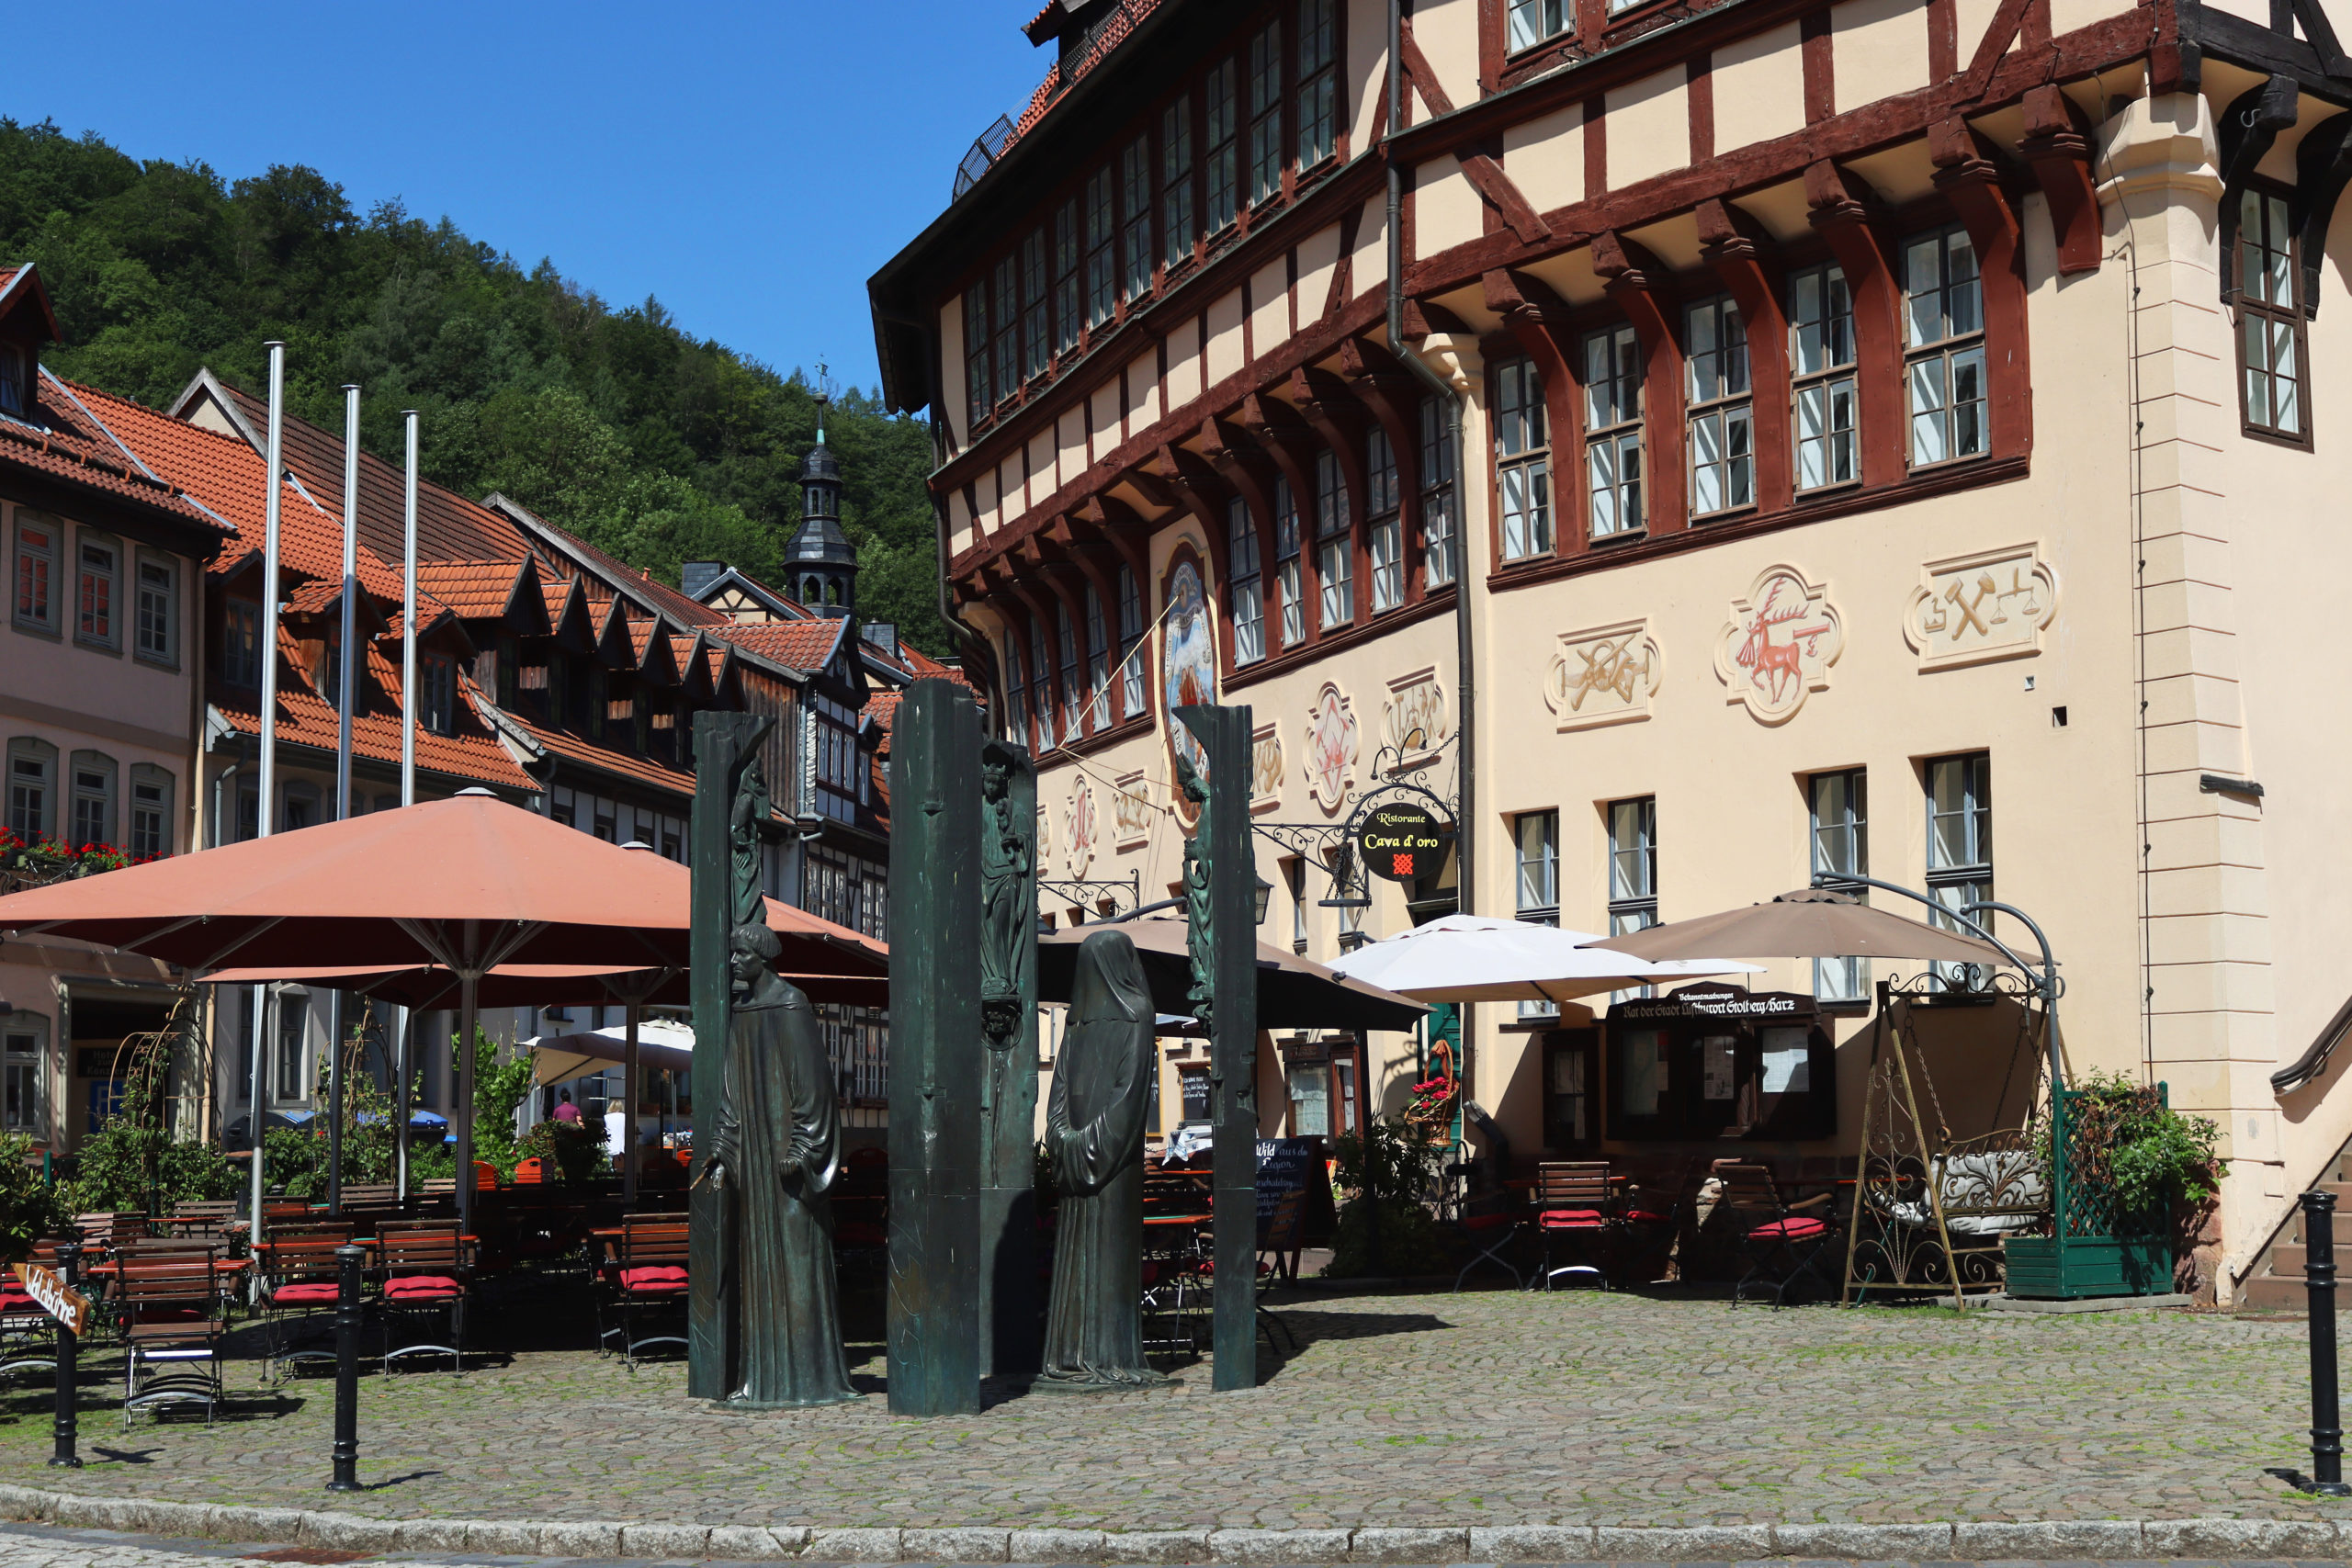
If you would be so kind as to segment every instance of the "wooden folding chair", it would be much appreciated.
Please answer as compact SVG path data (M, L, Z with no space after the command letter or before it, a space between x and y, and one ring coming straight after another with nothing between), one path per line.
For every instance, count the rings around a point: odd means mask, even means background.
M1769 1166L1736 1160L1715 1161L1711 1169L1721 1184L1721 1201L1741 1229L1741 1244L1750 1266L1735 1286L1733 1304L1736 1308L1751 1280L1758 1279L1772 1288L1775 1306L1784 1305L1789 1289L1804 1274L1816 1271L1823 1253L1839 1232L1831 1192L1823 1192L1792 1204L1784 1199Z
M470 1287L471 1262L459 1226L453 1222L386 1222L377 1237L379 1301L385 1321L383 1360L388 1372L394 1359L413 1354L449 1354L456 1371L462 1376L465 1312ZM450 1344L417 1343L392 1348L394 1323L437 1317L447 1314Z
M618 1335L626 1366L633 1372L637 1351L643 1347L666 1343L684 1347L688 1342L684 1334L662 1334L639 1337L637 1331L643 1314L683 1307L688 1292L688 1222L684 1214L643 1214L624 1217L615 1262L608 1273L611 1303L617 1320L615 1328L604 1329L599 1312L599 1344Z
M201 1403L206 1407L208 1427L224 1393L218 1344L225 1330L225 1309L214 1248L123 1258L117 1277L126 1352L124 1428L129 1431L137 1407Z
M1611 1164L1605 1162L1555 1162L1538 1165L1535 1224L1543 1243L1543 1284L1547 1292L1560 1275L1589 1274L1606 1290L1610 1284L1602 1252L1617 1227L1616 1211L1617 1195ZM1555 1246L1571 1247L1577 1260L1555 1266L1553 1261Z

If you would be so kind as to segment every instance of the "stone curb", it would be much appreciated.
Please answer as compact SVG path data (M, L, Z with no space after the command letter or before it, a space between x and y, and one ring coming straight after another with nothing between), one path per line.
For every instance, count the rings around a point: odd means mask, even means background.
M374 1519L334 1512L163 1502L132 1497L88 1497L0 1484L0 1518L143 1535L292 1544L352 1552L447 1551L480 1555L937 1563L1224 1564L1235 1568L1295 1568L1301 1564L1500 1563L1615 1561L1738 1562L1774 1558L1895 1561L1977 1560L2327 1559L2352 1544L2352 1531L2329 1519L2216 1519L1905 1524L1797 1524L1679 1528L1535 1524L1486 1527L1110 1531L1054 1529L826 1529L597 1522Z

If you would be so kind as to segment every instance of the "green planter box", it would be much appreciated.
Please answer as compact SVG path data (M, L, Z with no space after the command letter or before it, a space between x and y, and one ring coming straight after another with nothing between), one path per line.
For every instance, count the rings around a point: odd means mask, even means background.
M2062 1252L2052 1237L2010 1237L2004 1240L2006 1290L2012 1298L2061 1300L2169 1293L2173 1289L2173 1261L2170 1239L2161 1235L2129 1236L2093 1235L2068 1237Z

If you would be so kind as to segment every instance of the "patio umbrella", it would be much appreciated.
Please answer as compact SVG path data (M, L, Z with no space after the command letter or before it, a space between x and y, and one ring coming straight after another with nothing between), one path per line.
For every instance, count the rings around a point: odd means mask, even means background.
M556 964L685 969L690 943L690 875L684 867L647 851L611 845L477 791L451 798L333 822L0 897L0 930L51 931L148 955L202 974L234 961L284 966L440 964L458 976L461 1040L473 1039L481 976L504 964ZM884 945L787 907L775 905L781 968L797 972L888 973ZM459 1217L469 1221L472 1202L469 1052L458 1052Z
M621 1029L585 1031L539 1036L525 1043L537 1052L534 1082L540 1089L562 1083L607 1065L624 1063L632 1050L654 1065L674 1070L691 1067L694 1036L690 1026L662 1019L646 1021L637 1041L631 1043Z
M1334 973L1370 983L1424 1002L1562 1001L1639 986L1733 972L1753 972L1759 966L1714 958L1650 963L1585 946L1600 939L1593 934L1510 919L1456 913L1438 919L1340 957L1329 966Z
M1858 957L1922 960L1997 965L2011 960L1993 944L1874 908L1843 894L1808 887L1779 895L1771 901L1596 941L1589 945L1657 962L1727 952L1753 958L1818 958Z
M1258 943L1258 1029L1314 1028L1408 1031L1417 1026L1428 1010L1418 1002L1342 975L1292 953L1261 942ZM1117 923L1136 943L1158 1012L1187 1016L1193 1010L1188 996L1191 980L1186 923L1182 919L1145 918ZM1049 933L1039 940L1039 1000L1062 1004L1070 1001L1079 948L1101 926L1089 923Z

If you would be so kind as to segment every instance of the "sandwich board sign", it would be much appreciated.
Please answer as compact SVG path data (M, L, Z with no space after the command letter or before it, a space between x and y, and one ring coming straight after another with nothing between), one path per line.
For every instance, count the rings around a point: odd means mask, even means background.
M20 1262L11 1267L33 1302L77 1337L84 1332L89 1310L88 1299L65 1284L56 1272L37 1263Z

